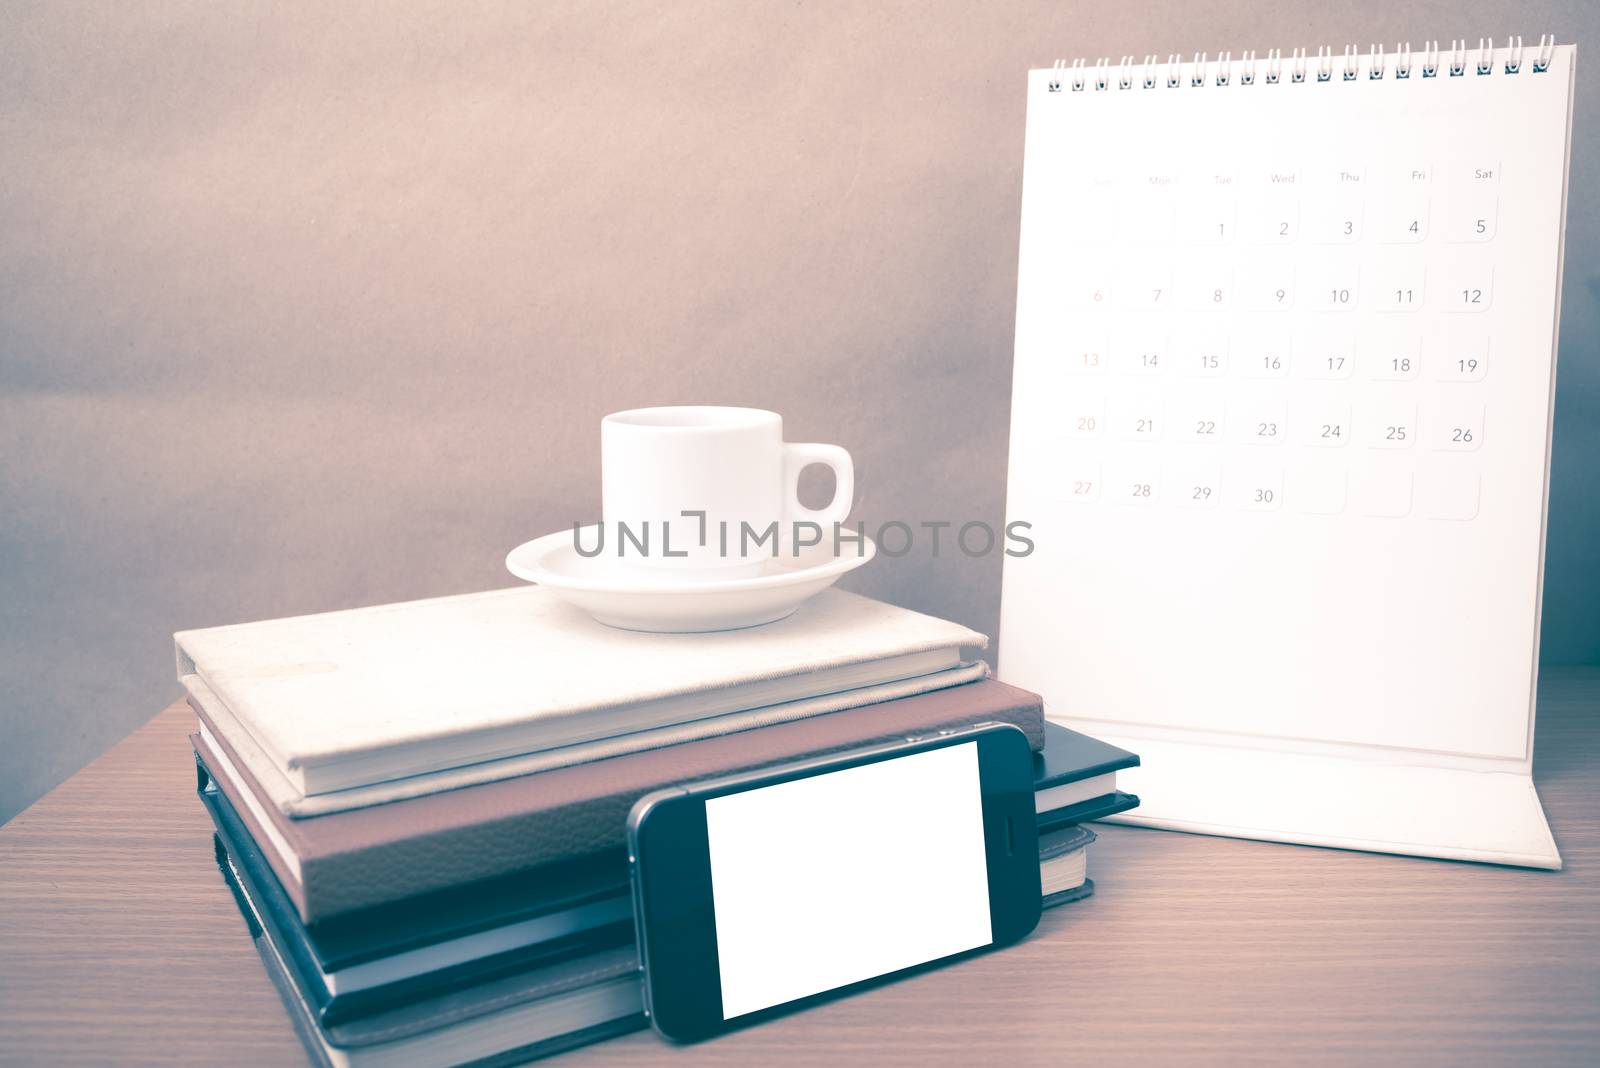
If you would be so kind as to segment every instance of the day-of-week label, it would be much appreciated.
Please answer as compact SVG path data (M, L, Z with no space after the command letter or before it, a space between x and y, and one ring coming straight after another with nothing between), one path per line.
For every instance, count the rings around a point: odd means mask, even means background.
M1309 181L1320 187L1342 187L1346 189L1359 188L1365 183L1365 168L1359 165L1345 166L1330 163L1321 165L1310 170Z

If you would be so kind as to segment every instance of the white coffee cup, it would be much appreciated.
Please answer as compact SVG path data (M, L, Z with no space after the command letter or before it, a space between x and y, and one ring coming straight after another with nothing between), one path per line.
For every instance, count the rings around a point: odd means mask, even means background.
M781 415L767 410L714 406L679 406L634 409L610 414L602 420L602 502L606 559L682 579L727 579L759 574L775 554L770 532L777 530L777 553L791 555L796 523L816 523L822 530L823 544L832 544L833 524L845 520L853 501L853 465L848 451L836 445L784 443ZM797 494L800 472L811 463L831 467L837 484L831 504L812 510L801 503Z

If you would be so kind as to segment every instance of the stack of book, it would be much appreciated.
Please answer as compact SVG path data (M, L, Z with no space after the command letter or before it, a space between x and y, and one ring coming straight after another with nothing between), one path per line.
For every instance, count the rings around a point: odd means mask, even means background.
M643 1026L625 841L625 818L636 799L657 788L982 722L1011 722L1034 746L1045 905L1087 897L1086 847L1094 835L1080 824L1138 803L1116 789L1115 774L1138 758L1044 720L1038 696L986 678L985 664L962 654L986 645L985 637L959 625L831 589L785 620L752 630L690 635L632 633L603 627L535 587L178 633L178 671L199 720L194 745L201 799L214 819L217 860L313 1061L330 1065L511 1063Z

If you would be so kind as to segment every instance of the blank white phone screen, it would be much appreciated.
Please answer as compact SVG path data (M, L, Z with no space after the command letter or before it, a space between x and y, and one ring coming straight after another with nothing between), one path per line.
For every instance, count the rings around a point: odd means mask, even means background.
M992 943L977 742L969 742L707 800L706 811L723 1015L727 1019Z

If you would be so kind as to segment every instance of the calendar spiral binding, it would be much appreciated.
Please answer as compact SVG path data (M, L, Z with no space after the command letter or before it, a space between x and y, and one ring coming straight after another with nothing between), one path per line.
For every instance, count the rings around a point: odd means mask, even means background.
M1446 77L1487 76L1499 70L1506 74L1520 74L1524 63L1523 37L1512 36L1504 48L1497 48L1492 38L1481 38L1475 51L1465 39L1452 40L1450 47L1442 50L1437 40L1427 42L1415 55L1409 44L1402 43L1390 54L1374 43L1364 55L1355 44L1346 46L1342 55L1336 57L1331 47L1321 46L1313 58L1305 48L1296 48L1286 57L1281 49L1272 49L1260 58L1255 50L1243 51L1237 60L1226 50L1212 60L1206 52L1195 53L1190 61L1172 53L1163 63L1158 55L1146 55L1141 66L1131 54L1113 65L1111 58L1100 58L1089 67L1084 59L1055 61L1047 84L1049 92L1072 92L1189 87L1198 88L1209 84L1251 86L1259 80L1266 84L1289 83L1373 80L1408 80L1415 69L1422 78ZM1554 35L1543 35L1530 64L1532 74L1544 73L1549 67L1555 46Z

